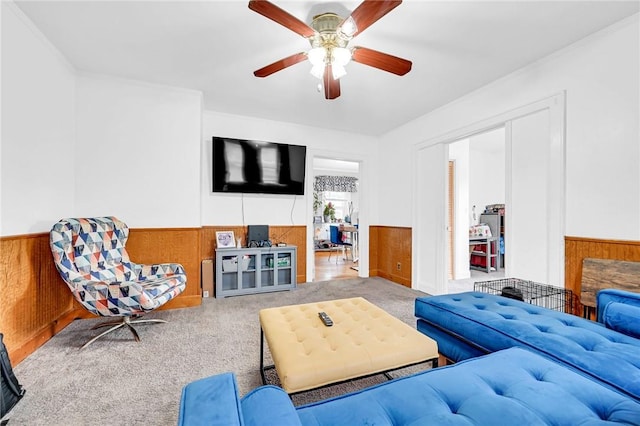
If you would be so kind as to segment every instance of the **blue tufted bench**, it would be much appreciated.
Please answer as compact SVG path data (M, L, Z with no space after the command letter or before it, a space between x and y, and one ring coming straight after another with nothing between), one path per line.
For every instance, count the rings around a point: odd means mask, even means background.
M640 403L611 390L560 365L531 352L516 347L482 357L387 382L361 391L295 408L287 394L281 389L274 386L264 386L254 389L240 400L233 373L228 373L210 377L190 383L183 390L178 424L182 426L203 425L270 425L277 426L300 425L326 426L389 425L550 425L640 424Z
M614 323L611 329L599 323L567 314L496 295L474 292L418 298L415 302L415 314L418 318L417 329L438 341L439 353L452 360L457 361L512 347L523 347L562 364L611 388L640 401L640 340L622 332L624 327L637 329L640 318L640 298L617 291L604 291L600 298L609 297L598 312Z

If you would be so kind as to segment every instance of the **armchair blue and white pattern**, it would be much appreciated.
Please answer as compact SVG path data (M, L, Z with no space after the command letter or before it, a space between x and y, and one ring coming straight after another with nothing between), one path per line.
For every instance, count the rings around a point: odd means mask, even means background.
M131 261L125 247L130 230L125 223L114 217L97 217L95 218L64 218L54 225L50 233L50 244L56 268L78 302L94 315L109 317L121 317L122 319L96 325L93 329L110 326L111 328L87 342L83 348L105 335L122 327L127 327L133 334L135 339L139 342L139 336L131 324L158 322L167 322L159 319L139 319L140 316L161 306L181 293L186 288L186 273L180 264L170 263L147 265L137 264Z

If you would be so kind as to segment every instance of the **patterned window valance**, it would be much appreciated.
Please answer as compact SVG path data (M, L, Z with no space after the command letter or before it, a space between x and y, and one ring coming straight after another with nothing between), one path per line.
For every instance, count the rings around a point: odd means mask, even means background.
M325 175L321 176L315 176L314 191L319 192L323 191L342 192L357 192L357 184L358 178L345 176L330 176Z

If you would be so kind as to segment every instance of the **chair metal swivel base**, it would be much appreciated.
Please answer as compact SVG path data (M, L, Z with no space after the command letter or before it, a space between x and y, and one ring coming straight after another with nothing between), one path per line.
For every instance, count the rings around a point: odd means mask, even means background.
M154 323L166 323L167 321L159 319L131 319L131 317L122 317L122 320L118 320L101 323L91 327L91 331L92 330L105 327L112 327L93 338L83 345L80 349L84 349L92 343L102 337L114 331L126 326L132 333L136 341L136 342L140 342L140 337L135 329L131 324Z

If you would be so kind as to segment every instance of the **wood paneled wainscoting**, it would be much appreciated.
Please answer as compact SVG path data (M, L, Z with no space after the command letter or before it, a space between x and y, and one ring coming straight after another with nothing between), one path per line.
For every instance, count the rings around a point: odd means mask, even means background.
M298 284L306 282L306 253L307 247L306 238L307 226L275 226L269 225L269 238L275 246L278 242L283 242L289 245L297 246L297 277L296 279ZM247 244L246 238L247 232L247 226L206 226L202 228L201 239L201 251L200 256L201 260L209 259L213 260L215 265L216 231L233 231L236 239L240 236L242 245L245 248Z
M625 261L636 261L640 262L640 241L610 240L576 237L565 237L565 287L573 291L573 293L579 297L581 292L582 268L584 258L611 259ZM578 315L582 315L582 305L580 304L574 308L574 314Z
M200 250L200 240L201 228L139 228L130 230L130 234L126 246L131 259L136 263L148 264L159 263L179 263L184 267L187 277L187 285L184 292L159 309L170 309L197 306L201 304L201 264L199 256Z
M75 318L76 306L68 287L60 277L53 263L48 232L28 235L5 237L0 238L0 330L4 335L4 342L7 347L11 361L15 365L65 327Z
M20 362L75 319L95 317L77 303L56 270L49 246L49 233L39 233L26 235L0 237L0 330L4 335L4 341L8 349L11 360L14 365ZM127 249L133 261L139 263L175 262L183 265L188 276L187 286L184 292L160 309L182 308L201 304L200 265L200 228L163 229L131 229Z
M369 236L370 276L379 276L407 287L411 287L412 255L412 229L407 227L375 226L369 227Z

